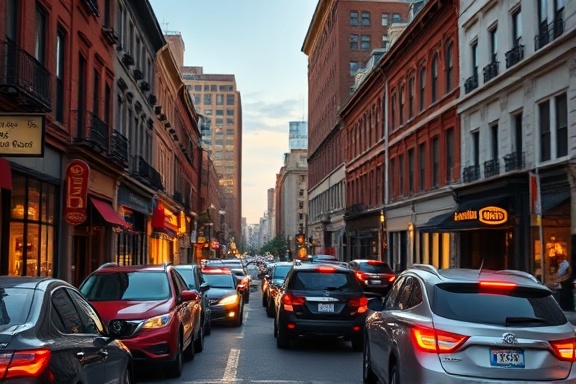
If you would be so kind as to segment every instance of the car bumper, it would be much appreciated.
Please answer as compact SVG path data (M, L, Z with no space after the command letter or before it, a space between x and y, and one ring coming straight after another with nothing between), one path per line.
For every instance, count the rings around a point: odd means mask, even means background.
M351 320L321 320L299 319L292 315L286 316L279 316L278 327L287 331L289 335L294 336L302 335L307 336L338 336L348 338L363 334L365 317L361 316Z
M233 322L237 319L241 312L241 308L239 305L225 306L218 305L214 305L210 307L211 313L211 322Z
M176 336L178 331L176 322L176 326L172 325L168 327L150 330L151 329L141 330L135 337L122 339L121 340L128 348L132 354L134 362L159 363L163 363L172 361L176 358L177 343Z

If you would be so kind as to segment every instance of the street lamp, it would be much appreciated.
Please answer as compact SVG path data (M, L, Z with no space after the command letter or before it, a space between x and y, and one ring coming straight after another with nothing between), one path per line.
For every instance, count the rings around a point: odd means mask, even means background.
M383 233L384 229L385 217L383 211L384 210L380 210L379 222L378 241L378 259L382 261L383 257L383 251L382 253L383 247L383 238L384 234Z

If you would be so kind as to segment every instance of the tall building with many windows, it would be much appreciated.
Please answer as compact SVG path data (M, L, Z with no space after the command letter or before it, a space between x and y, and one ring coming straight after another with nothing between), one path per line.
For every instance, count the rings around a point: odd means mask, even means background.
M241 97L236 85L235 76L231 74L203 74L203 67L181 66L182 75L187 89L192 96L195 109L206 118L209 128L203 137L203 142L208 148L218 174L221 188L220 205L224 214L226 227L224 232L229 238L221 240L226 242L230 241L230 237L236 237L239 241L241 234L241 192L242 120Z

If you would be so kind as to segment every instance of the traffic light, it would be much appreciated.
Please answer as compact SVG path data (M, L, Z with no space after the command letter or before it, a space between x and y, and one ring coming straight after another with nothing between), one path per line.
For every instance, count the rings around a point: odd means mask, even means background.
M305 244L305 235L300 233L296 235L296 242L298 246L304 246Z

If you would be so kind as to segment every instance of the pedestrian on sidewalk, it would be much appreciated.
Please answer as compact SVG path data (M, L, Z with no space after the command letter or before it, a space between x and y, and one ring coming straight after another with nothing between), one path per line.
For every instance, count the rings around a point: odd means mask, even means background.
M574 311L575 307L573 289L573 285L572 268L570 264L567 259L567 255L563 253L556 253L559 262L557 276L557 282L559 285L559 289L558 293L559 303L562 309L566 311Z

